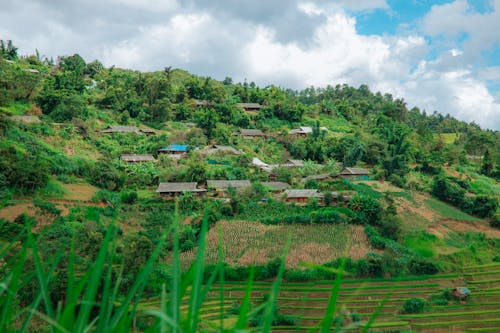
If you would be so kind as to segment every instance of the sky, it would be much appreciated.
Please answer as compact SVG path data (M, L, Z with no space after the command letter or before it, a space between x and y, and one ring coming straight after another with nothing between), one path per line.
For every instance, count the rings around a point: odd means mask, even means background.
M36 48L42 55L56 59L60 55L80 54L87 62L97 59L105 65L145 71L160 70L168 66L185 69L192 73L221 80L228 76L236 82L252 81L262 86L273 84L286 88L301 89L311 86L320 87L345 83L356 87L365 83L375 92L389 93L398 98L403 98L409 108L416 106L428 113L436 111L469 122L473 121L484 128L500 130L500 0L255 0L0 0L0 39L12 39L21 54L33 54Z

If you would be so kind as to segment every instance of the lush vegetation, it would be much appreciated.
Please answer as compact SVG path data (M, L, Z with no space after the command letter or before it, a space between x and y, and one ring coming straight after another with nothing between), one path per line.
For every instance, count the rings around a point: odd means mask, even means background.
M438 113L428 114L386 94L371 92L367 86L353 87L341 85L295 91L274 86L262 88L252 82L234 83L228 78L221 82L168 67L161 71L147 73L104 66L97 60L88 63L77 54L52 60L35 55L20 56L12 41L0 42L0 331L140 331L187 332L256 327L263 331L289 325L320 328L326 332L332 327L408 328L409 316L425 316L429 307L454 303L448 297L407 292L397 281L425 279L459 271L461 267L498 261L500 214L500 134ZM344 314L334 304L339 294L360 292L378 296L376 285L366 292L359 284L350 290L345 284L363 279L392 282L400 312L406 313L378 322L355 310ZM200 187L208 180L249 180L252 186L239 190L229 187L222 198L186 192L172 200L161 199L154 191L160 182L197 182ZM323 313L298 316L279 290L321 292L306 284L322 280L336 281L321 297ZM282 194L262 185L269 180L285 182L295 189L317 189L322 196L300 203L286 203ZM135 126L155 132L151 136L139 132L104 134L99 131L110 125ZM157 152L172 143L188 146L187 155L177 160ZM337 176L342 168L355 166L370 170L370 176L350 179ZM130 164L120 160L121 154L153 154L156 161ZM262 130L267 136L249 140L233 134L241 128ZM222 151L206 154L206 146L229 145L241 152L236 155ZM311 133L302 137L289 132L299 126L311 126ZM261 103L260 111L246 112L238 103ZM269 171L250 163L256 157L270 165L280 165ZM265 291L259 289L259 280L276 279ZM285 164L290 158L303 160L303 166L290 167ZM224 309L232 311L234 322L223 318ZM231 290L241 302L229 298L225 291ZM229 288L230 281L249 282ZM498 283L493 272L489 283ZM214 301L220 309L209 308Z

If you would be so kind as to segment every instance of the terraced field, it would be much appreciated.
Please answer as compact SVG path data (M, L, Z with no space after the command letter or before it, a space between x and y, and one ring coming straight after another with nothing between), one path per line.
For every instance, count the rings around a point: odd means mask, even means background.
M343 318L344 327L354 323L365 325L371 320L369 332L397 332L407 330L418 332L500 332L500 263L486 265L465 267L460 273L399 279L385 279L343 280L336 303L335 317ZM314 329L324 317L333 285L333 281L321 281L312 283L282 283L278 297L278 306L280 313L292 317L295 321L295 327L274 327L273 332L294 332L319 331ZM223 288L224 299L221 303L221 290L219 286L212 287L200 316L209 326L211 321L216 326L220 319L221 304L226 323L231 322L237 317L230 311L244 296L246 284L226 283ZM471 291L471 296L464 302L451 300L439 303L434 300L446 290L455 286L467 286ZM400 310L403 303L414 296L428 301L425 311L419 314L402 314ZM270 292L272 282L254 282L251 297L252 303L259 304L262 300L264 295ZM347 329L348 332L362 332L362 327Z

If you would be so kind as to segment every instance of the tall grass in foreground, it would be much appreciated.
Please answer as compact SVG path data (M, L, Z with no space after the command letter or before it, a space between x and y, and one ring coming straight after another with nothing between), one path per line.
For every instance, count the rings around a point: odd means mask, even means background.
M12 242L0 248L0 332L30 332L34 331L53 332L134 332L138 331L167 333L198 332L271 332L285 266L285 260L290 241L286 246L276 277L266 301L259 305L254 305L250 302L253 285L253 270L246 284L245 294L241 301L239 313L235 322L229 325L224 319L224 256L222 243L219 247L219 261L213 271L206 273L204 259L206 248L207 220L206 213L201 228L196 259L190 269L183 273L180 268L179 219L175 218L172 228L164 232L149 258L137 275L127 292L120 294L121 271L115 262L117 229L112 223L108 228L95 260L87 271L82 273L76 269L74 242L69 245L66 261L68 273L66 295L54 305L49 286L56 270L63 260L64 250L50 258L40 258L35 237L27 226L26 234L21 234ZM139 305L153 269L165 245L168 236L173 238L173 258L171 264L171 278L162 285L157 309L140 310ZM332 287L330 300L323 320L309 332L330 332L363 327L366 333L374 318L365 323L358 323L354 326L343 328L333 319L339 314L336 303L343 274L343 266L335 271L337 277ZM220 288L220 310L218 323L209 325L199 317L207 294L217 280ZM36 290L30 304L20 304L18 294L22 288L29 288L30 284ZM256 327L249 327L249 320L260 313L261 318ZM21 247L13 258L6 255L16 246ZM147 327L136 328L138 318L148 323ZM32 271L25 272L27 267L32 267ZM188 300L187 311L185 305Z

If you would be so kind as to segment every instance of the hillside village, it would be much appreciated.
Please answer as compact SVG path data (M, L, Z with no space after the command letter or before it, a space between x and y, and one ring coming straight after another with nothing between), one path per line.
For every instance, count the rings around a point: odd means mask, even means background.
M369 279L368 286L383 280L396 281L402 295L424 298L432 317L441 311L436 306L455 306L463 312L475 302L465 302L482 294L492 308L484 316L492 324L463 323L460 328L498 327L498 272L494 269L500 261L500 133L415 107L409 109L404 100L360 86L339 85L295 91L275 86L261 87L252 82L234 83L231 78L219 81L168 67L162 71L146 73L112 67L107 69L97 60L87 64L79 55L61 56L56 62L33 55L23 56L0 56L0 282L5 283L7 276L23 281L12 290L16 300L5 298L0 304L21 310L41 301L30 285L47 288L46 307L51 308L67 299L72 281L64 278L70 274L88 279L87 272L110 277L102 287L98 278L93 286L100 297L111 291L111 277L121 276L114 292L120 300L140 286L136 305L147 313L129 320L142 330L153 322L147 309L181 285L168 282L177 276L209 286L219 281L215 291L205 291L207 299L216 302L224 283L244 283L240 286L229 286L228 300L224 304L225 317L234 319L245 289L245 281L255 279L257 285L268 285L274 279L290 283L279 301L285 312L309 328L317 323L318 306L325 310L327 297L318 285L308 284L312 315L299 317L286 297L300 297L292 285L334 279L340 275L363 289L362 279ZM403 330L422 327L423 323L391 305L394 314L381 314L385 327ZM376 298L376 293L345 301L351 312ZM427 282L428 292L411 291L404 278ZM443 298L442 293L468 287L472 297ZM213 308L203 308L207 332L213 321ZM287 326L285 318L276 312L277 327ZM493 276L486 282L477 278L476 271ZM17 323L0 321L0 331ZM31 274L34 267L50 276ZM403 307L404 298L390 301ZM195 290L186 287L183 297Z

